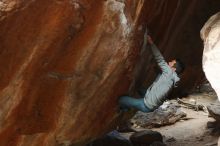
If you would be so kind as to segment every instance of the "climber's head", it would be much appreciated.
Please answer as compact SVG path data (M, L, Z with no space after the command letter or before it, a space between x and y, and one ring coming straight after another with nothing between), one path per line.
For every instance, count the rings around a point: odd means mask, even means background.
M185 65L183 64L181 60L177 59L175 59L173 60L169 62L168 61L168 65L172 68L171 69L177 73L177 74L181 74L184 70L185 69Z

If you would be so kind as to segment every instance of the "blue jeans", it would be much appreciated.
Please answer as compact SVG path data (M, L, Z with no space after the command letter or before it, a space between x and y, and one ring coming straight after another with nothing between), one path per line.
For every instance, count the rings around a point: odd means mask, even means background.
M146 106L144 102L144 98L138 98L140 99L133 98L129 96L123 96L119 98L119 101L120 109L124 111L125 109L125 111L131 109L129 108L133 108L143 112L151 112L151 110L147 107Z

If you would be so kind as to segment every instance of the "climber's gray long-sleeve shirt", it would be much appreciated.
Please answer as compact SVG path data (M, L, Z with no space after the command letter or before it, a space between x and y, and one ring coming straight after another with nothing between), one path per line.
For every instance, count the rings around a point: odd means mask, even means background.
M165 101L168 94L170 90L174 87L175 87L176 82L177 82L180 80L175 71L172 71L172 70L164 59L164 58L156 46L153 44L151 47L152 52L155 59L162 72L162 73L158 75L156 79L151 86L147 89L144 99L145 105L151 110L153 110L160 106Z

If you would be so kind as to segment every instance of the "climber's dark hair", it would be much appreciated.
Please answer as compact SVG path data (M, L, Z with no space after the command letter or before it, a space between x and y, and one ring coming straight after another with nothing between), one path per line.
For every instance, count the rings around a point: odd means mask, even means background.
M174 67L176 68L176 72L178 75L182 73L183 73L183 72L185 68L185 66L183 62L179 59L174 59L176 60L176 64L175 62Z

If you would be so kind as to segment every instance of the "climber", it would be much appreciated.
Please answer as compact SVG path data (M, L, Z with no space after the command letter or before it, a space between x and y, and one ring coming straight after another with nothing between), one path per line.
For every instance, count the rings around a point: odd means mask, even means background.
M157 63L161 71L161 72L153 83L145 92L144 96L141 98L135 98L128 96L123 96L119 98L119 102L120 108L122 111L126 111L130 109L131 108L144 112L150 112L162 105L168 95L169 92L175 87L176 87L176 83L181 79L177 76L180 75L184 70L184 65L179 59L175 59L167 63L164 59L164 58L154 43L149 35L145 34L144 39L144 43L146 47L147 41L150 45L150 46L153 56Z

